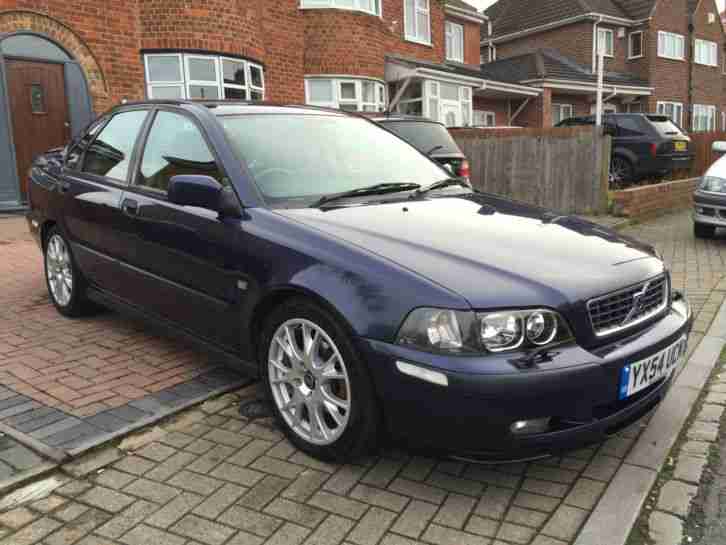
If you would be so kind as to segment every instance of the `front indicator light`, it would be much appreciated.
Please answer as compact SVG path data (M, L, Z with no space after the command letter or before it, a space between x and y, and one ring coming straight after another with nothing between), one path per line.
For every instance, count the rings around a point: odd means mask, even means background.
M516 421L510 427L511 433L515 435L529 435L543 433L549 430L551 417L537 419Z
M400 372L406 375L414 377L427 382L441 386L448 386L448 379L445 374L405 362L397 361L396 366Z

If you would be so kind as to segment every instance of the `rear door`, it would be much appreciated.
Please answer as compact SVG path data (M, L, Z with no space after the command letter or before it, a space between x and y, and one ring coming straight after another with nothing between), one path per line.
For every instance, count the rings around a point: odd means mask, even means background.
M159 109L151 123L134 181L123 194L121 206L129 223L129 245L135 249L129 263L136 278L132 290L125 295L135 304L198 335L231 347L239 343L237 311L239 267L244 262L239 253L244 246L239 220L221 219L217 212L200 208L180 206L168 201L167 192L171 178L176 175L204 175L213 177L230 191L229 182L197 122L182 111L173 109Z
M148 109L139 109L123 111L102 120L99 124L92 126L88 134L72 147L67 158L60 190L66 194L63 206L63 220L65 229L71 241L76 259L88 280L106 290L116 293L123 285L123 279L118 273L116 261L126 259L130 250L124 243L126 239L123 235L124 223L120 208L121 195L128 182L134 158L135 147L148 113Z
M613 144L613 153L619 152L630 159L635 158L635 167L640 171L649 170L655 158L652 151L652 146L654 139L649 128L645 122L644 117L639 115L618 115L611 118L612 123L616 125L617 134ZM629 153L621 153L624 151Z

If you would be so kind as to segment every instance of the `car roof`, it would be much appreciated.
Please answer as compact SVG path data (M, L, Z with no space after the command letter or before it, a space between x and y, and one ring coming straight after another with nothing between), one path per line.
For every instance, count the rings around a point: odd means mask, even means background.
M265 113L270 114L297 114L322 115L346 117L356 117L357 113L350 113L330 108L302 105L271 102L251 101L211 100L151 100L128 102L117 106L113 109L147 106L176 106L191 110L203 108L218 116L233 115L245 115Z
M379 115L375 116L365 116L378 123L395 122L408 122L427 123L434 124L443 125L443 123L427 118L423 117L411 116L400 115L392 116L382 116Z

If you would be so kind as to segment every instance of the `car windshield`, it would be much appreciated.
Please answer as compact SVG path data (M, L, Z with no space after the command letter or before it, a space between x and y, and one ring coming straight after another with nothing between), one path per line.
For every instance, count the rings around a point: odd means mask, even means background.
M237 116L221 116L220 120L232 146L245 161L267 203L274 207L305 207L323 196L378 184L410 183L425 186L441 180L450 174L405 142L367 120L355 117L312 115L249 114Z
M681 129L669 118L665 116L647 116L660 135L665 136L677 136L682 135Z
M446 128L442 124L417 121L386 121L382 123L384 127L401 137L422 152L426 154L430 153L434 156L452 154L460 155L461 151Z

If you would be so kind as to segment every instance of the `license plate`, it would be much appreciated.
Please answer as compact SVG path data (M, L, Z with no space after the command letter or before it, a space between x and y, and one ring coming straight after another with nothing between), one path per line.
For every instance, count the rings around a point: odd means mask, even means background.
M682 152L684 152L688 150L687 142L676 142L675 145L675 151Z
M619 399L625 399L639 392L662 379L671 376L685 354L687 350L687 337L683 336L677 342L646 359L624 366L621 371Z

